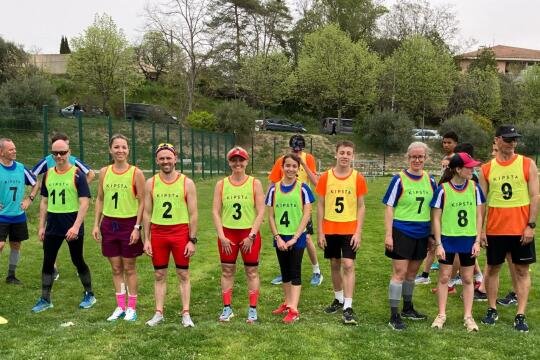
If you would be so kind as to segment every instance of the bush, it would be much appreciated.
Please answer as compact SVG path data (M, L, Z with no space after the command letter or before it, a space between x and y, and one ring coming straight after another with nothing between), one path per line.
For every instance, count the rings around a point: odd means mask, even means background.
M524 154L537 156L540 152L540 119L534 121L530 121L518 127L518 132L523 135L523 136L518 143L518 152Z
M479 123L473 120L470 115L462 114L464 115L457 115L450 118L443 123L440 129L440 133L443 134L449 131L453 131L457 133L460 143L471 143L474 147L475 157L486 159L489 158L489 154L491 153L491 146L493 138L493 134L487 131L480 126Z
M27 108L33 108L38 111L41 111L43 105L55 106L57 102L54 86L44 77L38 74L33 74L28 76L22 76L15 79L9 80L0 86L0 96L1 102L7 106L20 109Z
M194 111L187 116L186 121L190 127L197 129L202 129L211 131L215 131L217 124L217 120L215 115L206 111Z
M232 101L227 101L222 104L216 109L215 113L217 120L217 130L223 132L230 132L235 134L239 142L244 142L248 140L254 131L254 121L257 117L257 112L248 106L244 101L238 100L230 100Z
M411 143L411 130L414 126L413 122L408 118L407 114L400 112L394 112L386 110L381 112L376 112L360 121L358 129L358 136L366 143L379 150L392 151L402 151Z

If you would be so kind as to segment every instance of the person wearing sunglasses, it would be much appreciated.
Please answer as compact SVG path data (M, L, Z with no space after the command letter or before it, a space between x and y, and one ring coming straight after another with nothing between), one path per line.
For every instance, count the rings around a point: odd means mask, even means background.
M129 149L128 140L124 135L116 134L111 137L109 144L109 151L113 160L113 164L105 167L100 170L98 193L96 200L94 226L92 233L95 240L101 243L102 253L110 262L113 275L113 282L115 289L117 306L112 314L107 320L112 321L122 318L126 321L137 321L136 309L138 286L136 263L137 257L143 254L143 246L141 238L145 178L141 170L128 163ZM128 293L126 298L126 283Z
M485 231L482 235L481 242L482 246L486 247L487 267L485 274L486 287L488 298L488 307L486 315L481 322L488 325L494 325L499 317L496 309L499 280L499 271L508 253L513 261L514 281L513 286L517 296L517 311L514 320L514 329L520 332L528 332L529 328L525 318L525 314L531 283L529 266L536 261L535 244L534 240L539 196L538 171L535 162L530 158L516 154L517 142L521 136L513 125L502 125L497 128L495 135L495 142L498 151L496 157L481 167L479 182L484 192L487 196L487 215L485 221Z
M151 257L154 268L155 315L145 324L152 327L164 322L163 312L167 286L167 270L171 253L176 267L176 273L180 283L180 291L182 306L182 326L187 327L195 327L189 313L191 288L189 269L190 259L196 252L198 217L196 188L193 181L175 169L177 158L177 152L174 146L168 143L160 143L155 150L155 158L160 170L156 175L146 181L143 218L144 240L144 251Z
M92 289L91 273L83 257L84 233L84 221L89 205L91 195L86 178L78 168L69 162L70 151L68 143L64 140L57 140L52 145L51 153L54 157L56 165L48 170L42 179L38 237L43 243L43 250L44 254L42 270L42 295L32 309L34 313L42 312L53 307L51 299L51 294L54 278L54 266L58 252L65 238L69 248L71 259L77 269L78 275L84 289L83 298L78 307L85 309L90 308L97 302Z
M21 285L21 281L15 277L15 273L20 257L21 242L29 238L27 222L26 210L33 201L37 193L37 183L35 178L31 172L22 164L16 161L17 150L14 143L11 139L0 138L0 177L2 180L0 183L0 253L1 253L9 237L10 251L8 273L6 280L8 284ZM32 186L29 196L25 197L25 186Z

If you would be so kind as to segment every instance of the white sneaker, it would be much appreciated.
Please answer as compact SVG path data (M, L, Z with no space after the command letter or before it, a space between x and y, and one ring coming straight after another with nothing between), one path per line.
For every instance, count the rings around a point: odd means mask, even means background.
M424 277L420 275L417 275L415 279L415 284L430 284L430 279L428 275L428 277Z
M137 314L135 309L128 307L125 313L124 320L127 321L136 321L137 319Z
M191 318L189 313L184 313L182 316L182 323L183 327L193 327L195 326Z
M146 326L147 325L151 327L157 326L160 323L164 321L164 318L161 312L156 312L152 318L146 322Z
M115 321L125 316L125 312L124 311L121 307L117 307L112 314L112 315L107 318L107 321Z
M477 273L475 274L474 275L474 282L482 283L484 279L483 274L481 273Z

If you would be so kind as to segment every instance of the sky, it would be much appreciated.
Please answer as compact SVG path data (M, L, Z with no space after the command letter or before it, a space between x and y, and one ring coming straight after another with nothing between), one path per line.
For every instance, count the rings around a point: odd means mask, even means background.
M155 3L155 0L54 0L50 1L36 0L20 0L10 1L4 0L1 5L0 18L0 36L23 46L25 50L31 53L58 53L61 36L65 35L70 39L81 34L91 24L96 13L106 13L112 16L118 27L122 28L131 42L141 38L145 22L144 9L148 2ZM458 39L462 44L470 43L472 39L476 40L473 47L464 48L464 50L474 50L479 46L504 45L536 49L540 50L540 28L537 23L540 12L540 0L429 0L433 6L448 4L453 5L459 22L460 32ZM380 0L386 5L391 5L398 0ZM297 0L287 0L294 4Z

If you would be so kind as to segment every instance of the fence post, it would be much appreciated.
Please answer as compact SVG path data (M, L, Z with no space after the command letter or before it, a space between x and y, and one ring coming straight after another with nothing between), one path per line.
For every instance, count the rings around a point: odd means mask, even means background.
M108 134L109 144L112 137L112 121L110 115L107 116L108 124ZM112 156L109 152L109 162L113 161L112 160Z
M202 176L203 180L205 176L204 156L204 136L205 132L203 131L201 131L201 168Z
M179 143L180 161L180 170L183 174L184 169L183 160L184 160L183 145L183 130L182 126L179 126Z
M217 173L219 176L221 167L220 154L220 134L216 134L217 150Z
M251 144L251 170L252 176L254 173L254 159L255 161L254 154L254 136L252 133Z
M209 133L209 156L210 174L211 179L213 176L213 167L212 160L213 162L212 153L212 138L214 134L215 133L211 133L213 132Z
M84 148L83 129L83 125L82 116L81 112L78 112L77 117L78 121L79 141L79 157L84 163Z
M131 152L132 158L132 164L135 165L136 165L136 158L137 160L136 153L136 147L135 128L135 120L132 116L131 123L131 139L133 151Z
M156 165L155 156L152 156L153 155L156 148L156 135L155 122L152 122L152 143L151 156L152 170L152 174L155 175L156 169Z
M48 152L48 105L43 105L42 109L43 113L43 156L46 156Z
M195 167L194 169L195 163L195 158L194 154L195 148L194 143L195 139L194 132L193 128L190 129L191 133L191 167L192 179L194 179L195 173Z

